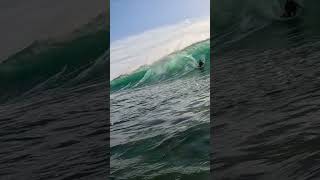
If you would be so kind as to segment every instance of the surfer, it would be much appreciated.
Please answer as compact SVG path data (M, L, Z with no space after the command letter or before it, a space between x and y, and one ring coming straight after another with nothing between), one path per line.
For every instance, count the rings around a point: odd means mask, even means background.
M202 68L204 64L201 59L198 64L198 67L201 68Z
M293 0L287 0L285 6L285 13L281 16L284 17L292 17L296 16L298 8L301 6Z

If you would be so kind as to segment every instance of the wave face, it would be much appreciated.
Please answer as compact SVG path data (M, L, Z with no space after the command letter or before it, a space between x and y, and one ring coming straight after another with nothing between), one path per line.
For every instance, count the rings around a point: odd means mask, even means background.
M110 55L110 79L112 80L122 75L128 74L142 66L150 65L168 55L181 50L193 44L206 40L210 38L210 20L209 16L204 18L199 18L187 19L181 22L154 28L155 29L148 30L139 34L130 36L122 39L111 42Z
M120 76L117 78L111 81L111 90L115 91L139 87L150 84L160 83L164 81L177 79L190 74L194 71L199 69L198 65L199 61L204 62L204 66L203 70L209 73L210 65L210 44L209 40L207 40L202 42L194 44L180 51L171 54L150 65L146 65L139 68L133 72L129 74Z

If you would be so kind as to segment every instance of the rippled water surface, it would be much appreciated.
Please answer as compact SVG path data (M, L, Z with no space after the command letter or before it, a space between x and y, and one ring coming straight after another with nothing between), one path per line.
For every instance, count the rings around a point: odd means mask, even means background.
M208 73L197 69L192 75L171 81L171 80L152 85L139 88L135 88L113 93L111 95L111 171L112 176L116 179L209 179L209 154L210 150L209 115L209 92L210 94L209 83L210 79Z

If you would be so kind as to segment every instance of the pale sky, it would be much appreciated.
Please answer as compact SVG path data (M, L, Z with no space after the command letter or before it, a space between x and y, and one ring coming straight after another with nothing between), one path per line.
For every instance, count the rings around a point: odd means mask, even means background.
M182 49L192 44L210 38L210 0L204 0L130 0L111 0L111 20L110 24L111 32L110 67L111 72L110 76L111 80L121 75L130 73L141 66L151 64L165 56L171 53Z
M178 23L186 19L190 19L210 16L210 0L110 0L111 36L111 41L122 39L131 35L135 35L145 31L163 26L169 25L173 24Z

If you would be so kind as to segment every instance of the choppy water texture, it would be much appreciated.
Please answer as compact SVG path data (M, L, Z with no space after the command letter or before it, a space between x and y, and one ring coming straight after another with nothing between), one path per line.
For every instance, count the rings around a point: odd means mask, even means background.
M181 51L174 53L151 65L142 67L130 74L119 77L111 82L111 172L112 178L119 179L209 179L209 174L210 167L209 163L210 141L209 122L210 111L209 107L210 79L210 45L209 40L192 45ZM199 60L206 62L204 68L197 68Z
M45 179L49 180L76 179L102 179L107 177L108 164L107 157L108 150L107 145L108 127L107 118L108 78L106 71L108 62L108 33L106 29L105 16L100 16L78 31L73 33L65 39L35 43L0 64L0 122L0 142L0 179L19 179L32 180Z
M320 179L319 147L318 143L320 136L319 131L320 73L320 44L319 23L316 19L318 11L315 11L315 6L319 7L319 2L310 0L301 2L304 6L304 13L298 18L288 21L280 21L263 13L257 18L256 13L262 12L257 10L252 14L254 8L264 3L265 7L273 5L281 1L243 1L252 7L239 22L240 24L249 21L250 27L242 25L244 29L250 29L247 34L233 32L228 24L223 27L217 24L221 31L217 32L213 46L214 52L212 65L213 77L213 83L212 102L213 114L211 132L212 143L211 166L213 174L212 179L232 179L236 180L243 179L267 180L272 179L290 180L295 179L303 180Z

